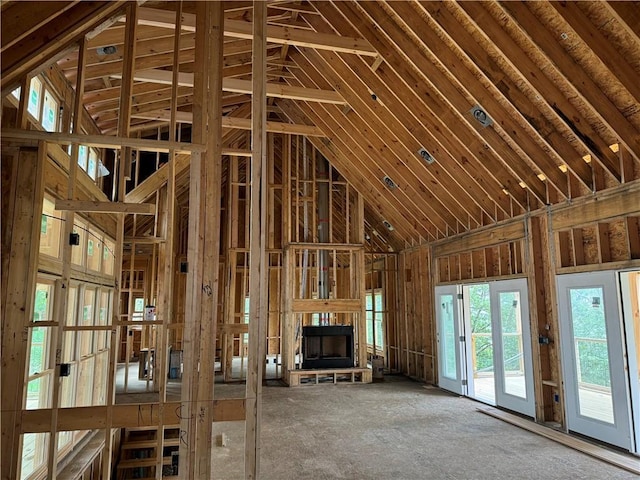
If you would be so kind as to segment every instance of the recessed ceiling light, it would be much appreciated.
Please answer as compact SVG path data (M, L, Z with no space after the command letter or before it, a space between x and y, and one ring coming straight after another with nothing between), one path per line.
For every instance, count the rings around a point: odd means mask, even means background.
M427 164L431 164L435 162L435 158L423 147L421 147L417 152L420 156Z
M117 47L113 45L108 45L110 46L106 46L100 47L96 49L96 53L99 55L108 55L115 54L117 51Z
M390 189L394 189L397 188L397 184L388 176L384 176L382 180L385 185Z
M484 127L490 126L493 122L485 110L478 105L476 105L471 109L471 113L474 118Z
M390 231L394 231L394 228L390 222L386 220L383 220L382 222L386 228Z

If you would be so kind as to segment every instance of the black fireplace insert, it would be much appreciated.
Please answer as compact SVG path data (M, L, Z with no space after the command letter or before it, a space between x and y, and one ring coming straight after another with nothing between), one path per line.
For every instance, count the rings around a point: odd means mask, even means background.
M303 358L302 369L308 369L337 368L351 368L354 364L354 356L353 327L349 325L335 325L331 326L303 326L303 341L302 348Z

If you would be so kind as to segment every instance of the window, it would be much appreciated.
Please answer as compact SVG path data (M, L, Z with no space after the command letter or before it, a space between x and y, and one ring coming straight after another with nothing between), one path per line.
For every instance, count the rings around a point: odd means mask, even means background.
M84 258L84 254L86 250L87 234L86 236L87 228L87 224L77 219L74 222L73 232L79 234L79 245L71 247L71 260L74 265L84 266L85 262Z
M87 246L87 267L94 271L100 271L101 258L102 252L102 234L98 231L90 228L89 231Z
M12 96L18 100L20 99L21 89L21 87L19 87L12 91Z
M37 77L33 77L31 80L30 87L28 105L27 109L30 114L35 117L37 121L40 121L40 110L42 94L42 81Z
M134 299L134 309L131 320L134 321L142 321L144 318L144 300L142 297L138 297Z
M106 237L104 238L103 257L103 270L105 274L110 275L114 275L115 257L114 255L115 251L115 242Z
M62 220L57 216L53 200L45 196L43 203L40 234L40 253L57 258L60 256L60 248L62 228Z
M34 305L33 322L44 321L51 321L53 313L52 305L53 299L53 283L41 279L36 285L35 301Z
M35 326L29 329L28 338L28 358L27 391L25 402L25 409L49 408L50 404L50 393L53 370L52 349L51 345L52 339L52 328L44 326ZM34 298L34 305L33 318L34 322L42 322L51 321L54 310L53 282L42 278L38 278Z
M384 336L383 323L385 310L384 305L384 297L381 289L375 289L372 291L368 291L365 298L366 308L367 343L367 344L373 347L375 339L375 345L376 351L382 350L384 347Z
M85 171L87 171L88 153L88 147L84 146L85 145L80 145L79 148L78 161L78 165Z
M45 88L44 100L43 113L41 122L42 126L45 130L49 132L53 132L57 131L58 116L58 112L59 106L57 101L49 91Z
M88 175L95 181L97 177L97 173L98 157L97 151L94 149L92 147L89 151L87 170Z
M29 433L22 436L22 457L20 477L23 480L28 478L36 471L45 466L47 455L47 447L50 434L48 433Z

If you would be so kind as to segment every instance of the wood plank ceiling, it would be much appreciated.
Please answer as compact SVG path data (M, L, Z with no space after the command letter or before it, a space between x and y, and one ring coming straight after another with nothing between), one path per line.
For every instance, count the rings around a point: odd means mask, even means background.
M366 198L369 228L383 233L394 249L447 237L635 179L640 168L640 2L569 2L270 1L268 11L268 81L273 84L269 100L269 120L316 127L307 137ZM169 120L174 38L175 3L152 1L140 6L133 93L132 130L151 136ZM251 2L225 2L224 105L227 147L239 147L248 136L233 134L250 114L251 43ZM114 134L117 128L125 28L121 21L110 22L88 41L84 105L102 134ZM194 2L184 2L180 53L179 120L190 124L193 101ZM5 33L3 17L3 76L5 55L13 55L47 24L43 18L20 31ZM78 50L60 50L49 55L72 85L75 81ZM27 2L3 2L3 16L10 12L17 18L34 8ZM77 2L60 2L49 24L60 25ZM382 226L383 218L395 227L391 233ZM426 163L420 149L426 150L433 163Z

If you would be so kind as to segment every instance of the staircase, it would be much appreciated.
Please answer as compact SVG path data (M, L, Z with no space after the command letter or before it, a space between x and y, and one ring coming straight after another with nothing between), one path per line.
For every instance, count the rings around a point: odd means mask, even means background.
M167 479L178 478L179 426L164 426L164 436L159 437L157 427L138 427L125 429L121 446L120 455L116 468L118 480L136 479L141 480L155 480L156 476L157 458L158 448L162 448L163 463L162 472L162 477Z

